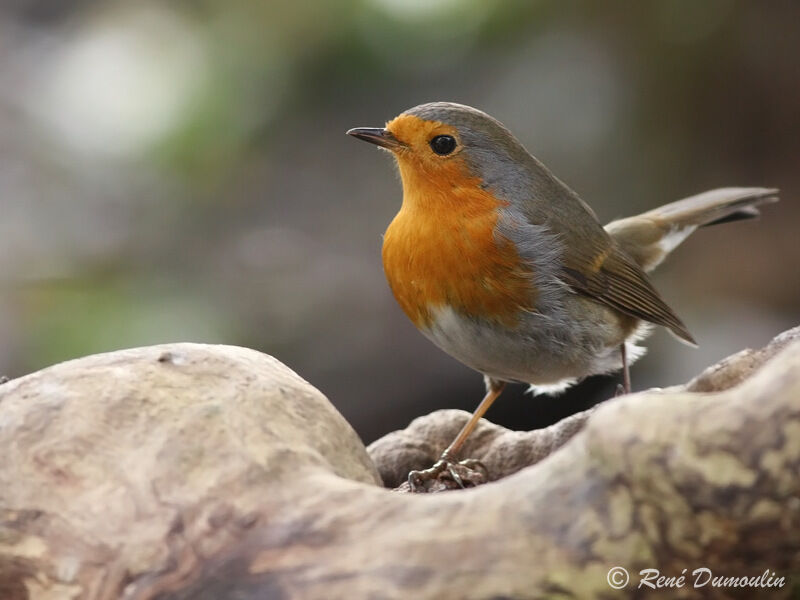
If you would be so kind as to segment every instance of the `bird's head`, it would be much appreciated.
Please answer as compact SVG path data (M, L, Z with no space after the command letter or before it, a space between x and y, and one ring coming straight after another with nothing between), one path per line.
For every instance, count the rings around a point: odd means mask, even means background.
M393 153L398 163L406 198L415 197L425 189L424 195L430 202L432 196L446 195L453 190L475 188L491 188L499 195L507 196L510 192L525 185L526 170L535 169L535 161L513 135L498 121L486 113L464 105L446 102L435 102L420 105L405 111L381 128L357 128L349 130L348 134L377 145Z

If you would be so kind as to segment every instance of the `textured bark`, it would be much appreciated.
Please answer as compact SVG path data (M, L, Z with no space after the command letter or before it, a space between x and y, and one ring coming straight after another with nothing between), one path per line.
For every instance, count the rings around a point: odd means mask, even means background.
M760 575L766 568L787 580L780 590L738 590L739 597L789 597L800 581L800 346L796 329L768 349L724 362L681 389L646 392L616 399L541 432L511 433L485 423L464 453L481 458L497 481L474 489L426 496L394 493L380 487L376 470L354 433L320 393L269 356L238 348L181 344L117 352L62 364L0 386L0 598L4 600L70 598L103 599L442 598L622 597L607 585L606 573L617 564L631 571L633 593L639 570L652 567L674 577L701 566L727 576ZM372 454L391 486L403 479L406 468L426 466L463 422L463 412L441 411L373 444ZM641 597L692 597L700 594L689 586L679 590L637 590ZM704 596L736 597L736 589L716 589L703 587Z

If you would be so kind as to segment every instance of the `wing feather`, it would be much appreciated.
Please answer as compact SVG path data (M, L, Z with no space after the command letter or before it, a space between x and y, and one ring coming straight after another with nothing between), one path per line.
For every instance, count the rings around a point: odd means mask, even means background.
M678 337L692 344L696 342L681 320L659 295L643 271L620 249L611 241L608 247L592 261L576 261L574 256L568 256L562 269L566 283L577 292L583 294L622 312L653 323L667 327Z

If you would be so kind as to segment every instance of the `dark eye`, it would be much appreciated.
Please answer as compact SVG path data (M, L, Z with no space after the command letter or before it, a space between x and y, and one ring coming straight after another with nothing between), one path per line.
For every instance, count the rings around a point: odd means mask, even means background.
M439 155L448 155L456 148L456 142L455 138L449 135L438 135L431 139L430 146L435 153Z

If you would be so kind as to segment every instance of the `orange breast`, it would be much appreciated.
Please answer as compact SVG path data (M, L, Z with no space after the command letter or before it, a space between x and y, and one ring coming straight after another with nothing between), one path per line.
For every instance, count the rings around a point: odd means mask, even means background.
M384 269L393 294L404 311L417 327L429 327L432 322L432 308L448 306L464 315L483 318L510 326L516 323L521 309L532 309L536 299L529 268L521 262L514 244L497 236L495 228L502 202L480 187L480 179L466 175L460 161L454 161L447 167L452 173L443 173L440 167L434 177L419 166L399 160L404 187L403 205L385 233L383 248Z

